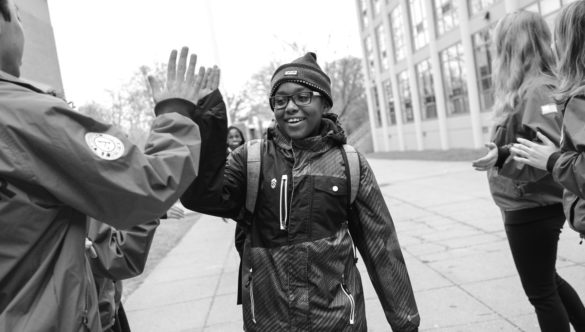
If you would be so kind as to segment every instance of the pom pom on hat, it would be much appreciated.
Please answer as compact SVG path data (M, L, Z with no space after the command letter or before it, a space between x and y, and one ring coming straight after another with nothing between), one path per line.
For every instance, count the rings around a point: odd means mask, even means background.
M333 103L331 96L331 80L321 69L317 62L317 58L316 54L312 52L308 52L303 56L287 64L281 65L275 72L272 77L271 82L270 97L273 97L280 85L287 82L291 82L303 85L314 91L320 92L322 96L328 103L331 107Z

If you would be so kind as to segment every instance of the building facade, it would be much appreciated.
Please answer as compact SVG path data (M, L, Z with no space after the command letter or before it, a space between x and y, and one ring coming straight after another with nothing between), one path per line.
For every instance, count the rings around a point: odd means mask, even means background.
M551 28L555 17L561 7L574 0L356 0L363 54L365 83L374 150L379 151L466 148L478 148L488 141L493 119L491 109L494 102L494 88L491 76L494 51L491 35L496 24L506 13L521 9L534 11L543 15Z
M21 77L44 89L52 89L63 96L63 87L54 34L50 18L47 0L16 0L15 2L19 9L19 14L24 28L25 42L23 61L21 69Z

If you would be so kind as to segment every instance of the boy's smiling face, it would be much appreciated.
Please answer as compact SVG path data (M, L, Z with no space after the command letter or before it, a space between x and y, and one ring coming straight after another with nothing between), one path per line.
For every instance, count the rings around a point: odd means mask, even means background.
M281 109L274 109L274 114L276 122L283 133L291 139L296 140L307 138L318 134L322 116L328 109L320 96L312 96L311 102L308 105L298 106L290 99L285 107ZM279 86L274 96L289 96L304 92L313 92L309 88L292 82L286 82Z

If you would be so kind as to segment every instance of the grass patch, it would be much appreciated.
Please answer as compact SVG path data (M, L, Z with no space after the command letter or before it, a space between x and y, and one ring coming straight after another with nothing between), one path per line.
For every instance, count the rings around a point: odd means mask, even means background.
M438 150L410 151L397 151L379 152L371 153L366 156L369 158L393 159L396 160L416 160L449 161L472 161L485 155L488 149L483 148L481 149L460 149Z
M201 215L197 213L186 210L185 218L179 220L175 219L162 219L160 224L156 231L145 268L144 272L140 276L123 281L123 299L125 300L133 291L137 289L158 264L167 254L167 253L177 245L182 238L199 219Z

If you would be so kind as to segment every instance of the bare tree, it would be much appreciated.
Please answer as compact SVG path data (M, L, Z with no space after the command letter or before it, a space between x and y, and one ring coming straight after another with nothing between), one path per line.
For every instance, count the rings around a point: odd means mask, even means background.
M364 78L361 68L362 60L352 56L348 56L326 64L325 63L324 70L330 77L332 82L332 90L333 106L331 111L339 115L347 133L351 134L357 127L368 119L367 106L365 97Z
M120 89L116 90L108 90L110 98L110 103L109 107L104 106L94 102L83 105L79 107L79 112L93 116L103 121L114 125L124 131L129 137L129 138L140 146L145 142L154 117L153 109L154 105L150 92L146 76L151 75L160 78L164 77L165 71L163 64L157 64L152 67L144 66L140 67L127 82L122 85Z
M226 93L224 97L227 109L227 115L231 123L233 123L241 121L241 116L245 110L246 106L247 95L245 91L241 91L237 93Z

